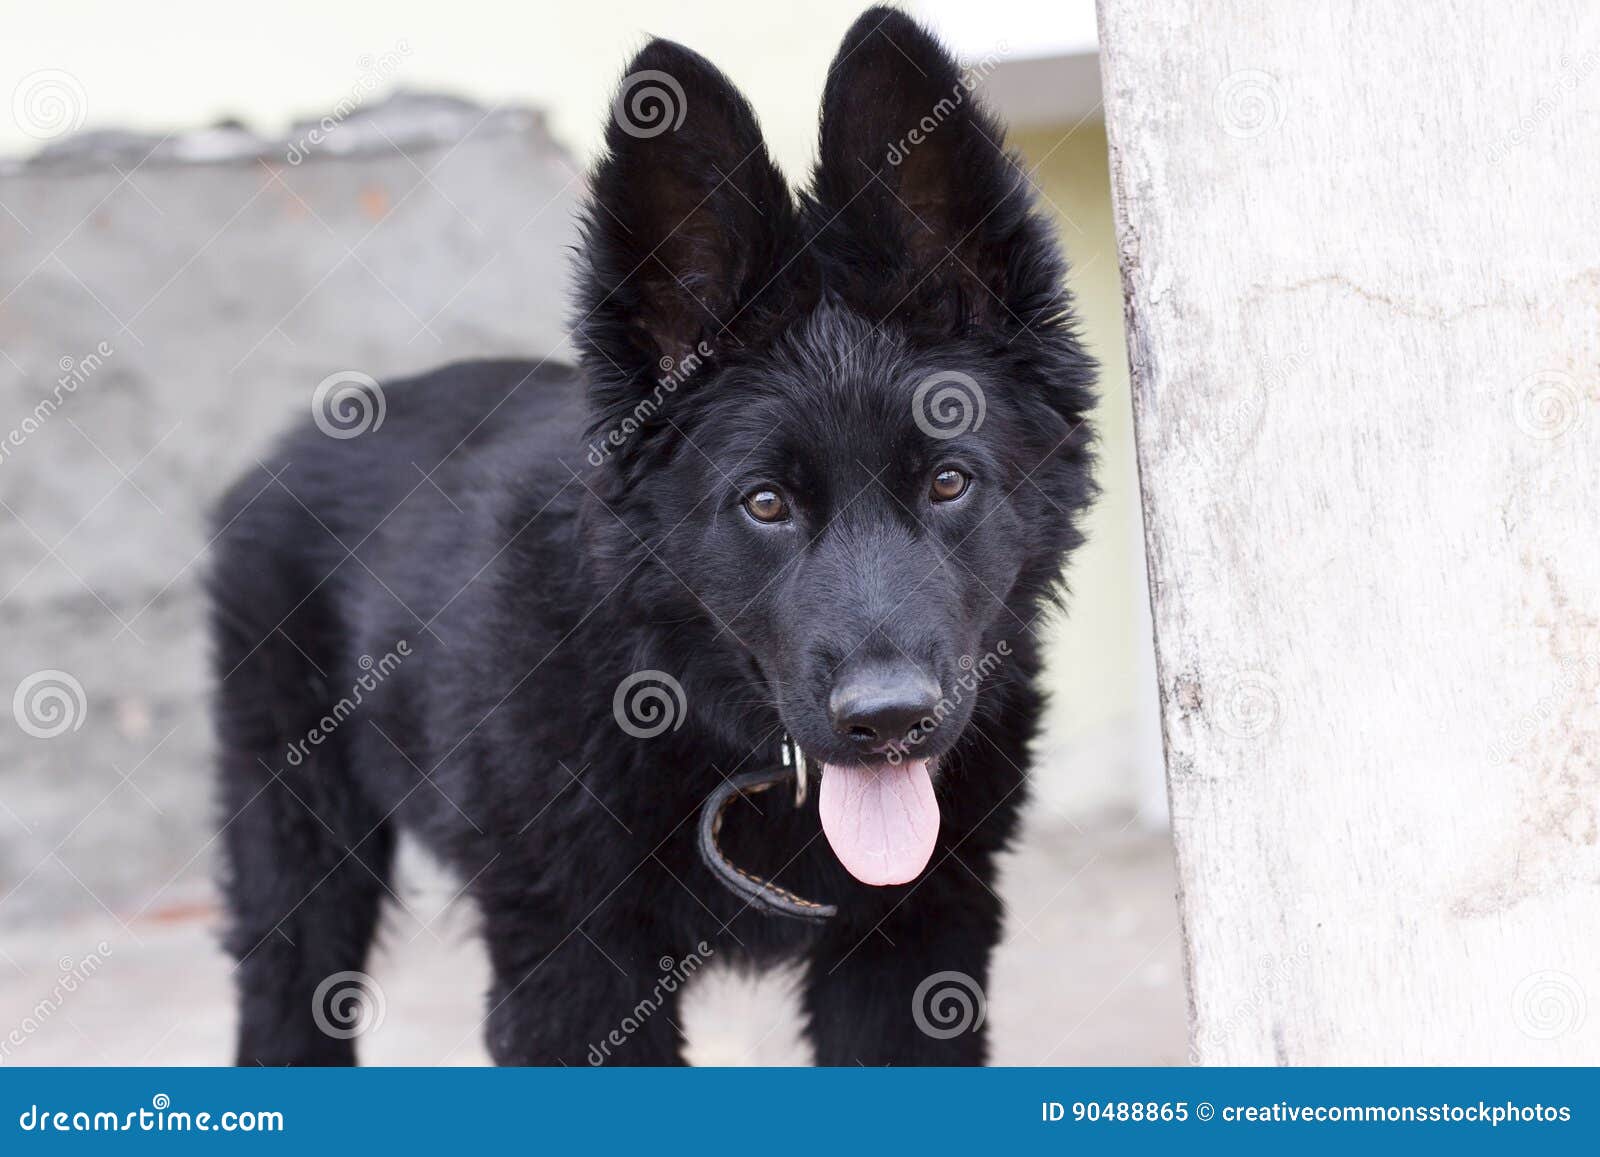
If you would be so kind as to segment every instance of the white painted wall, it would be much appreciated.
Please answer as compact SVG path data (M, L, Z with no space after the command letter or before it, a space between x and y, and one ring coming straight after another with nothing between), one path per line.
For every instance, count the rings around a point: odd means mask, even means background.
M132 5L113 0L80 0L68 5L15 5L0 41L0 96L15 97L17 85L47 61L77 85L66 88L86 127L130 127L159 132L231 116L274 131L297 117L315 115L368 86L383 93L394 85L455 92L485 103L531 104L548 111L556 136L584 156L598 145L607 109L628 55L655 34L680 40L715 60L753 100L782 165L802 165L814 150L815 113L826 69L844 31L864 6L859 0L818 0L750 6L728 0L652 3L630 0L506 3L495 0L349 0L227 7L196 0L174 0L158 5ZM31 135L0 108L0 152L28 151ZM402 57L397 69L382 64L391 52Z
M583 3L407 0L291 0L239 9L196 0L137 6L118 0L75 0L70 4L8 4L0 47L0 96L15 105L28 80L43 69L55 74L50 90L68 101L67 115L87 128L118 127L160 132L234 116L273 132L295 118L316 114L376 82L380 93L395 85L457 92L484 103L530 104L548 111L556 136L584 157L598 146L607 108L628 55L654 35L680 40L716 61L753 101L780 164L792 174L804 173L815 150L816 112L828 64L845 30L867 5L867 0L785 0L753 6L734 0L587 0ZM1092 0L989 0L977 21L969 4L930 0L904 6L943 31L958 51L1018 60L1093 49ZM30 152L39 133L0 105L0 155ZM403 57L397 70L382 64L391 52Z
M1129 328L1170 787L1199 1059L1221 1063L1600 1062L1600 183L1600 9L1573 2L1520 5L1514 28L1499 7L1468 2L1285 5L1246 0L1103 1L1101 47Z

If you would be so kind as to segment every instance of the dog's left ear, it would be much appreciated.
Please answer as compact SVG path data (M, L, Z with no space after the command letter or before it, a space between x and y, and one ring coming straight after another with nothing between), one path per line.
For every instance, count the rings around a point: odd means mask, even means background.
M849 30L831 67L823 96L820 154L810 201L831 286L843 293L854 307L878 318L937 319L947 327L1034 325L1058 312L1064 270L1052 231L1035 214L1025 173L1005 150L1003 129L976 101L974 75L963 71L936 38L899 10L878 6L864 13Z
M776 281L796 243L794 197L769 156L752 108L724 74L702 56L676 43L655 39L630 64L615 96L605 137L606 151L592 171L584 224L576 337L600 409L634 406L634 395L691 358L701 362L726 345L737 345L761 312L759 299L778 296Z

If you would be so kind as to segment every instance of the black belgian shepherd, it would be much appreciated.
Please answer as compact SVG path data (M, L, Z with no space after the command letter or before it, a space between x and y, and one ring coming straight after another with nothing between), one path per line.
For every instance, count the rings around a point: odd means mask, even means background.
M817 169L805 191L793 192L770 160L750 106L713 64L679 44L654 40L629 65L591 182L575 299L578 366L512 361L462 363L342 398L382 411L358 436L307 422L221 502L211 583L230 950L238 960L240 1063L351 1064L354 1043L330 1025L330 982L365 968L402 828L454 868L480 913L493 971L483 1026L499 1063L681 1063L679 961L803 959L806 1026L821 1064L980 1064L987 1055L982 1027L950 1034L913 1006L938 973L982 989L1001 921L994 862L1015 831L1040 704L1036 624L1055 601L1091 483L1092 364L1077 339L1062 257L1021 168L950 54L905 14L874 7L851 27L826 78ZM838 908L822 922L776 916L725 886L696 845L700 809L713 790L798 748L811 781L732 800L719 836L731 864Z

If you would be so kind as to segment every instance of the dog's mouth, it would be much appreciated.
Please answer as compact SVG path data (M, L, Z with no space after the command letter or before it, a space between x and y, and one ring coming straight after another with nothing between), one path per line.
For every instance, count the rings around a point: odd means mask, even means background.
M819 796L820 823L835 855L854 878L869 885L883 886L907 883L921 873L931 858L940 825L940 813L932 781L933 761L929 759L903 759L897 762L883 761L861 764L824 764Z

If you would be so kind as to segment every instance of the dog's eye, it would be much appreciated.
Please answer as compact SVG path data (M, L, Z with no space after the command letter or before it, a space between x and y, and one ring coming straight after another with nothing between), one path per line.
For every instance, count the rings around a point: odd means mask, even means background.
M748 513L760 523L775 523L787 520L789 516L789 508L783 497L775 490L764 488L752 492L744 498L743 504Z
M943 468L934 476L931 487L931 499L936 502L947 502L955 500L965 493L970 481L969 476L959 470L952 468Z

